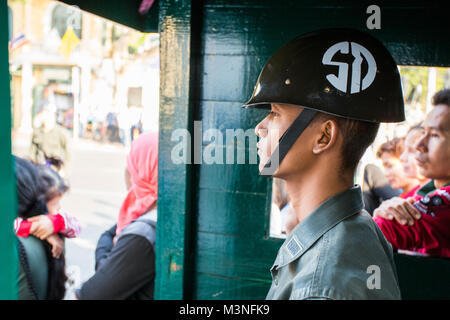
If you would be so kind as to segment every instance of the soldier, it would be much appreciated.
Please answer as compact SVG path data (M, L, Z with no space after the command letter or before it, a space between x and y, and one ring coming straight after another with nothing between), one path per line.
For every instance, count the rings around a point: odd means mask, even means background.
M404 107L399 73L395 62L387 50L380 42L364 32L346 29L331 29L310 33L299 37L282 46L268 61L261 72L251 98L243 107L270 108L270 113L256 126L255 131L259 138L258 147L260 175L284 179L293 209L299 223L290 233L281 247L271 271L273 282L266 299L401 299L391 247L369 214L364 210L360 186L354 186L354 173L361 156L376 136L380 122L399 122L404 120Z

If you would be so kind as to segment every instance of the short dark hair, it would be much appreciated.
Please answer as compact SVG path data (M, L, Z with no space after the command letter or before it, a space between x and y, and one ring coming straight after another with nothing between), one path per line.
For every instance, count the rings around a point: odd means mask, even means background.
M339 128L344 138L344 141L342 149L342 154L341 173L354 173L359 162L365 151L374 141L380 125L379 123L349 119L323 113L318 113L313 121L320 121L332 120L336 121Z
M450 106L450 89L442 89L434 94L432 98L432 104L435 106L440 104L444 104L445 105Z

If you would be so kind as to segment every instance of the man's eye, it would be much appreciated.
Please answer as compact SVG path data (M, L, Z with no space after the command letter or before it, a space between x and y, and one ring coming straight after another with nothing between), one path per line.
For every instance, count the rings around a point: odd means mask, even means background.
M269 115L272 116L278 116L278 113L274 112L275 111L270 111Z

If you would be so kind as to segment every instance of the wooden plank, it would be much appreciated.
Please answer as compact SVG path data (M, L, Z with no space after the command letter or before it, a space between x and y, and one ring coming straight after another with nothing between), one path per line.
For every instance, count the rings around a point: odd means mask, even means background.
M159 146L158 195L158 221L156 245L156 268L155 299L182 299L187 297L184 293L186 283L185 276L189 269L185 267L185 260L189 258L189 242L191 219L191 167L186 164L177 165L172 162L171 155L173 144L171 136L174 129L189 129L192 122L192 108L190 108L191 28L191 6L190 1L162 1L161 6L160 63L161 67L160 98Z
M203 49L205 54L232 55L248 55L261 57L262 63L282 45L291 39L303 33L320 29L342 27L359 29L368 32L384 43L394 57L398 64L413 65L450 66L450 58L448 54L450 47L449 42L444 40L449 38L450 32L446 22L445 1L439 0L426 1L422 0L405 1L397 0L382 0L375 3L381 10L381 29L368 30L366 24L369 15L366 11L368 6L374 4L372 1L354 1L350 0L342 1L291 1L275 2L268 0L258 1L258 6L252 1L220 1L210 0L205 3L205 21L203 29L204 43Z
M8 60L8 9L6 1L0 1L0 100L2 103L0 109L0 204L2 211L0 218L0 299L17 299L17 286L18 264L16 242L16 238L13 231L13 221L17 214L15 183L11 150L11 114L10 91L9 58Z
M402 299L410 300L415 299L425 299L429 300L440 299L450 299L450 293L449 289L450 279L450 259L446 258L428 257L414 256L402 254L394 254L394 258L396 265L402 297Z
M263 239L265 235L264 226L266 222L264 218L264 213L267 212L267 218L270 208L266 204L266 194L254 194L246 192L227 191L204 189L199 189L198 194L198 221L197 219L198 232L204 231L234 235L243 237L242 241L257 239Z
M270 287L271 279L267 279L266 281L258 280L254 280L242 278L228 277L221 276L214 274L199 273L195 275L197 280L196 283L195 299L204 300L212 300L216 299L221 300L233 300L238 296L253 300L261 300L265 298L264 292L268 292Z
M199 181L198 188L213 191L218 191L240 193L252 195L266 198L267 189L266 182L267 178L259 176L257 166L242 165L212 164L203 166L199 170ZM216 182L210 177L215 177L216 180L222 182L220 183ZM224 149L224 153L229 150L230 148Z

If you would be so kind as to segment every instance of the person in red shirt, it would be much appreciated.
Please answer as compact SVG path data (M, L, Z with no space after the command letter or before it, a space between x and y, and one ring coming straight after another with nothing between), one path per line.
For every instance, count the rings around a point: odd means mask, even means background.
M434 108L427 116L422 126L422 133L415 145L415 158L420 174L431 180L415 192L412 197L403 198L397 197L383 202L381 206L374 211L374 219L387 239L395 249L409 250L431 255L450 257L450 115L450 89L444 89L434 95L433 102Z

